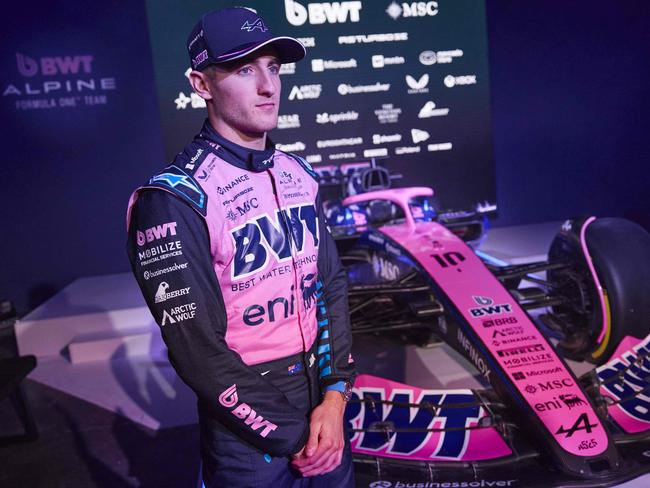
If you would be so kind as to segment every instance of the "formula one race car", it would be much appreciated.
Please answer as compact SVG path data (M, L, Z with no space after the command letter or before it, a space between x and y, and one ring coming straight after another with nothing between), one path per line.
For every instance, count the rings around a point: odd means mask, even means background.
M650 471L650 235L640 226L621 219L576 219L565 222L549 248L548 261L502 267L482 260L472 248L482 239L487 222L482 208L461 212L441 212L430 188L390 188L393 175L372 162L353 165L319 168L322 195L332 196L324 204L330 228L349 276L350 315L354 334L397 334L424 345L443 341L468 359L477 369L487 389L427 390L367 375L359 375L346 414L359 486L385 487L610 486ZM563 358L593 362L597 367L578 379Z

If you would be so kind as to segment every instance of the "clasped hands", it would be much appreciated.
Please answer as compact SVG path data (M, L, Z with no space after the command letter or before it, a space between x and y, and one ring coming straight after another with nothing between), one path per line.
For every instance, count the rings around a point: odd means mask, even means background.
M300 472L305 477L325 474L335 469L341 463L344 444L343 419L346 403L339 391L327 391L321 403L312 412L310 420L310 432L308 440L304 447L292 456L292 466Z

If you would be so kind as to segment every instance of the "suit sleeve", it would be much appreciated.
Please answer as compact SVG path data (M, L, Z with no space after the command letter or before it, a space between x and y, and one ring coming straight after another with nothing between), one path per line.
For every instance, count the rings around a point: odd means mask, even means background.
M308 419L291 405L284 394L243 362L237 353L228 348L225 339L227 321L226 309L212 262L208 232L204 219L185 203L164 190L141 190L132 209L128 234L127 249L133 272L151 312L161 329L162 336L167 347L170 361L180 377L197 395L202 411L216 418L239 437L264 452L276 456L285 456L299 451L305 443L308 433Z
M347 273L340 260L334 240L329 231L319 196L316 203L318 211L319 241L318 269L322 287L318 294L319 306L317 311L319 327L318 345L320 385L322 391L335 384L342 381L354 382L356 372L351 353L352 338L348 307L348 293Z

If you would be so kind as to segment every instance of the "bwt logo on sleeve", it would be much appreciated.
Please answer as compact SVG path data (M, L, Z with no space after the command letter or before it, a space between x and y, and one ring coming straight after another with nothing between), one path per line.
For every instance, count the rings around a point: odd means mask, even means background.
M136 231L136 237L138 246L143 246L147 243L150 243L156 240L164 238L169 235L176 236L176 230L177 222L170 222L152 227L143 232L139 230Z
M362 1L325 2L321 3L309 3L306 7L294 0L285 0L285 11L286 17L289 23L295 26L303 26L308 20L310 24L316 25L327 23L344 23L348 22L348 16L350 22L359 22L362 5Z

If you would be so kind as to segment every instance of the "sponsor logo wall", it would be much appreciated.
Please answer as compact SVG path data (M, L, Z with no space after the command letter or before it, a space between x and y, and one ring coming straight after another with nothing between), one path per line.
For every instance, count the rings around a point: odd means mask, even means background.
M404 175L400 186L425 184L434 188L443 205L449 208L473 208L488 201L491 209L496 202L490 121L486 31L484 2L473 0L444 0L423 2L369 1L318 2L302 0L287 0L273 3L251 0L247 5L257 10L277 35L290 35L300 39L307 48L306 59L281 68L282 92L278 127L270 134L278 149L296 153L313 163L336 164L382 158L383 165ZM227 5L223 1L212 2L204 1L193 7L148 2L150 28L167 156L172 158L193 135L205 117L205 102L192 92L186 80L189 62L183 50L188 28L202 12Z

